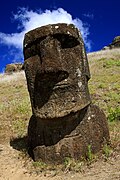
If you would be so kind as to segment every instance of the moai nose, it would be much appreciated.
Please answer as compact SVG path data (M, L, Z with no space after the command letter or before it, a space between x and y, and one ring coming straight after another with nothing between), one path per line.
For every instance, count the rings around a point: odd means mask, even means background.
M40 43L40 60L41 58L42 71L46 73L51 73L49 72L57 73L59 71L64 71L65 69L61 55L61 48L60 43L57 39L49 38L49 37L47 38Z
M60 42L56 39L55 39L48 37L40 43L40 52L41 68L41 73L42 78L50 80L54 80L56 83L61 81L67 78L69 75L65 68L64 62L62 58L61 51L61 46Z

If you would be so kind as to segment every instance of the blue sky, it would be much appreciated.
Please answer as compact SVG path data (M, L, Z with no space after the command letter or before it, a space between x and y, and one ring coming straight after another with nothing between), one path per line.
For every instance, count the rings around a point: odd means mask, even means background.
M120 35L120 0L99 0L101 1L93 0L13 0L9 1L7 0L3 0L0 5L0 65L0 72L3 71L6 64L14 62L23 62L22 44L23 36L24 38L24 33L36 27L41 26L47 24L61 22L69 23L73 23L81 30L84 41L86 46L87 52L91 52L100 50L103 46L108 45L112 41L114 37Z

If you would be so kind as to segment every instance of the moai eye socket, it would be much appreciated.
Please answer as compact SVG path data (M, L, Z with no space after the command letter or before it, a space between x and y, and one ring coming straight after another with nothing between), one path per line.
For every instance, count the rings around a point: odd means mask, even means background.
M68 34L55 34L53 37L57 39L59 42L60 40L61 46L61 48L64 48L62 49L67 48L72 48L80 44L80 43L77 38L74 37L69 35L70 34L66 35Z
M32 42L26 45L24 43L24 48L23 52L25 59L30 58L28 57L34 56L40 53L39 50L40 52L39 47L39 46L42 40L43 40L47 37L46 36L42 36L44 37L39 38Z

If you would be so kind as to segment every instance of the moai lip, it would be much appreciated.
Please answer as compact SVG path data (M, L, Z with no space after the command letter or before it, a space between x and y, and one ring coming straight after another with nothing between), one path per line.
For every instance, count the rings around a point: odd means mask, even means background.
M94 141L97 145L93 144L95 150L99 149L103 141L102 139L109 139L109 134L105 117L99 108L92 105L88 88L88 81L90 78L90 73L84 43L80 33L74 25L62 24L53 24L41 27L40 27L26 33L24 40L24 65L29 93L30 95L32 110L33 114L30 120L28 131L28 145L34 156L35 160L42 159L46 161L62 161L66 155L76 158L86 153L87 146ZM88 128L94 126L98 127L100 134L100 138L96 139L89 133L96 134L96 130L86 132ZM102 129L98 122L103 123L101 116L104 120L106 125ZM97 110L101 115L98 120ZM82 131L85 132L84 138ZM88 139L92 136L92 140ZM44 155L49 153L49 156ZM91 112L95 111L92 115ZM89 125L90 122L93 125Z

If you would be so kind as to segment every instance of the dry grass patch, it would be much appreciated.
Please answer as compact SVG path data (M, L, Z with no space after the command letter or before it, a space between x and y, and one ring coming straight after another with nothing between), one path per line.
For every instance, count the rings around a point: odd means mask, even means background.
M20 73L15 73L11 75L2 74L0 77L0 118L0 122L4 128L2 129L1 134L1 141L4 142L5 142L5 137L9 136L9 138L19 137L23 137L26 133L27 131L27 127L29 119L31 115L31 110L29 96L28 94L26 82L24 72L18 72Z
M88 54L89 61L91 74L91 79L89 83L89 87L90 91L93 101L94 102L102 108L106 113L108 116L108 112L110 108L118 108L120 103L120 80L120 49L114 49L112 50L101 51L94 53ZM117 53L117 58L116 56Z
M120 135L120 121L119 117L120 107L119 108L120 102L120 64L119 66L120 60L120 50L116 49L117 50L110 50L93 53L88 54L89 61L91 74L91 79L89 85L90 93L94 103L104 110L108 119L110 131L111 141L111 147L113 151L120 150L119 146L120 142L119 143ZM11 75L7 75L1 74L0 77L0 143L3 144L11 141L11 145L15 148L21 151L25 148L24 139L27 133L27 128L29 120L31 116L31 108L29 96L25 77L24 72L19 72ZM54 172L52 173L55 174L60 170L67 171L71 171L80 172L85 164L85 161L75 161L69 158L66 158L62 166L54 167L56 166L48 166L41 162L37 163L33 163L32 171L37 172L49 170ZM111 151L108 146L104 146L103 152L109 160L109 156L112 156ZM93 161L93 160L97 161L98 157L94 158L91 151L89 146L88 148L88 158L89 162Z
M98 51L100 52L92 53L88 54L89 63L90 67L91 75L91 79L89 82L89 86L90 92L93 102L94 103L98 105L101 109L103 109L107 117L109 124L110 133L111 141L111 147L114 149L119 149L120 143L120 49L111 49L113 50Z
M115 48L117 49L105 50L98 51L96 52L88 53L88 59L93 60L91 61L98 60L103 58L110 59L120 59L120 48Z

